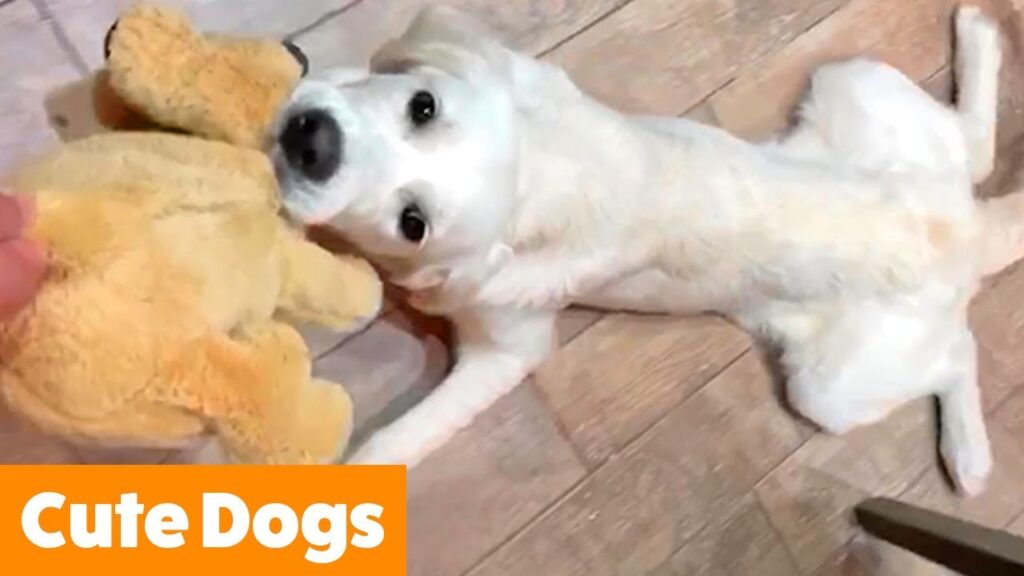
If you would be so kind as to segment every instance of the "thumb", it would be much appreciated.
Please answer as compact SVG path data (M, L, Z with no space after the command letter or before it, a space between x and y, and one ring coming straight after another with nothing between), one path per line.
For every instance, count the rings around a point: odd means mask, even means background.
M45 256L41 248L28 239L19 238L14 240L0 241L0 320L6 319L18 312L32 300L41 285L45 272Z
M4 190L0 189L0 240L8 240L20 236L26 228L30 226L35 216L35 204L33 196L13 195Z

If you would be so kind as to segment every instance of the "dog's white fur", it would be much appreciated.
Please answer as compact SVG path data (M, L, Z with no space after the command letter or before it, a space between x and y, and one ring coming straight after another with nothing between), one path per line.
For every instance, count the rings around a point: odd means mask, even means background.
M992 464L977 384L975 344L965 312L980 278L1024 256L1024 198L1020 193L992 201L975 200L972 187L993 169L1000 43L997 27L975 8L960 8L956 21L958 105L949 110L888 65L861 59L823 66L815 74L794 130L771 142L749 143L716 128L683 119L625 116L585 96L560 69L506 49L449 9L430 8L419 15L404 35L380 49L366 73L348 71L300 86L287 113L311 107L327 109L345 130L345 161L327 183L312 183L291 172L278 153L279 174L290 212L308 222L330 223L389 270L399 284L418 291L413 301L423 308L449 315L458 330L458 361L452 373L424 402L370 439L353 457L352 462L416 464L524 378L551 351L556 311L572 303L622 310L681 314L715 310L780 346L792 407L834 434L877 421L906 401L932 393L941 399L942 451L951 475L966 494L981 491ZM421 245L404 241L398 232L399 212L413 198L431 222L428 237ZM419 89L431 90L440 101L438 119L421 129L412 128L405 114L408 98Z

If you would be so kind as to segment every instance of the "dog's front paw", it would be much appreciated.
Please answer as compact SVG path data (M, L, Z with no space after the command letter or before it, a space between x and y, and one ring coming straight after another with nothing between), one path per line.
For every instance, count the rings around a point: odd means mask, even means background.
M362 465L407 465L394 442L390 441L385 433L379 432L372 436L349 457L345 464Z
M404 465L411 469L418 465L432 453L443 445L451 435L443 429L432 434L422 426L404 425L400 422L377 432L361 445L345 463L356 465Z
M369 438L348 460L345 464L362 465L403 465L412 469L425 459L439 444L428 442L424 439L412 436L393 433L386 429L378 432Z
M1001 42L998 23L990 17L978 6L965 5L958 9L955 20L956 33L959 39L975 42L981 48L999 50Z

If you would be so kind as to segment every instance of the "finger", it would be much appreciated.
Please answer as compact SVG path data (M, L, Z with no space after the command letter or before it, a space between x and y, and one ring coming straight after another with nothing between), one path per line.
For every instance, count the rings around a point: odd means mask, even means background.
M43 251L34 243L24 238L0 243L0 320L7 319L15 314L31 301L38 289L45 274L45 257Z
M35 216L35 206L34 199L28 196L20 195L14 196L0 192L0 240L9 240L20 236L26 227L31 224Z

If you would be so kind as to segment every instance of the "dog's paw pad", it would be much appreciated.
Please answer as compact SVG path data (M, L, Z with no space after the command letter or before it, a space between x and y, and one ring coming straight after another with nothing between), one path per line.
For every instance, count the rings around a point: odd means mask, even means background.
M958 27L965 28L969 27L977 23L986 22L990 20L981 9L980 7L972 5L966 5L961 7L957 10L956 17L956 23Z
M999 39L999 32L996 22L976 6L964 6L957 11L956 22L957 35L961 38L988 44L994 42L998 45Z
M980 495L986 490L988 481L986 476L963 476L956 479L957 487L960 493L967 497L974 497Z
M973 497L985 492L992 467L992 459L987 449L966 453L953 454L946 458L947 465L957 489L963 495L967 497Z

